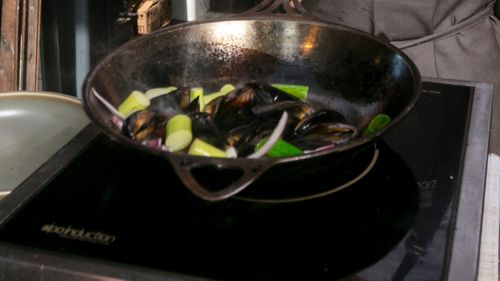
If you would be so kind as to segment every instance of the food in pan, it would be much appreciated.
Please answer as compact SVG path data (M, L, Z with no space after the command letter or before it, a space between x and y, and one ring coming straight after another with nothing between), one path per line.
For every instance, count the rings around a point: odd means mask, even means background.
M360 129L348 123L343 115L331 109L315 109L307 102L308 86L287 84L266 84L251 82L238 87L228 84L223 86L217 91L209 94L201 87L178 87L154 88L145 92L133 91L118 107L118 114L124 118L123 122L115 122L124 135L151 148L200 156L233 158L238 157L258 158L263 157L291 157L332 148L345 143L360 135ZM390 122L389 116L380 113L372 121L363 134L373 133L379 130Z

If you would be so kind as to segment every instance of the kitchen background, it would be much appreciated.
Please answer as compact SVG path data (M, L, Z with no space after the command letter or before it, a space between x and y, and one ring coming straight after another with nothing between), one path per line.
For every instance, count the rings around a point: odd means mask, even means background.
M42 4L41 25L42 32L41 43L42 49L41 54L42 62L40 84L43 90L66 93L72 95L80 96L82 83L88 71L95 62L116 47L138 35L137 24L137 11L142 1L138 0L115 0L103 1L97 0L81 1L43 0ZM260 0L177 0L165 2L171 9L170 13L172 20L171 24L205 18L222 16L231 13L240 13L249 9L256 5ZM497 3L496 12L500 15L500 10Z
M42 66L41 85L44 90L59 92L79 96L81 92L81 86L86 74L94 63L100 58L121 44L139 35L137 25L137 13L141 3L146 1L126 1L120 0L102 1L96 0L82 1L45 0L42 4ZM171 24L203 18L220 16L230 13L240 13L251 8L259 2L259 0L242 1L234 1L207 0L197 1L191 0L177 1L165 1L168 7L161 12L169 15L166 22L172 18Z
M82 82L93 64L100 58L121 44L138 35L137 24L137 12L142 2L156 2L158 1L122 0L110 0L106 1L92 0L67 1L61 0L22 0L4 1L0 0L1 13L0 18L2 38L2 46L0 53L0 91L21 90L41 90L59 92L75 96L80 96ZM168 7L167 13L172 20L171 24L203 18L223 16L230 13L241 13L256 5L261 0L163 0ZM495 9L496 15L500 15L500 8L497 2Z

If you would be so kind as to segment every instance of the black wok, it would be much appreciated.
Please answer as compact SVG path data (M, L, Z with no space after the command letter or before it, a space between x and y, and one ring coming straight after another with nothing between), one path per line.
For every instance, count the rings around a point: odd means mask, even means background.
M396 124L412 109L420 93L420 76L415 66L407 56L395 47L363 32L346 27L295 16L258 15L251 17L245 17L189 23L167 28L129 42L115 50L96 65L88 75L84 85L83 103L86 113L108 135L120 143L164 157L169 160L179 177L188 189L201 198L212 201L225 199L241 191L260 176L278 182L281 177L291 177L335 167L339 173L377 138ZM192 156L150 149L125 137L111 125L112 114L92 93L93 88L116 108L134 90L144 91L151 88L173 85L177 86L217 88L226 83L236 84L253 80L266 83L289 83L310 85L308 102L317 108L332 108L342 113L349 123L364 129L372 118L381 112L389 115L392 120L390 124L374 134L359 137L341 146L324 151L296 157L276 159L224 159ZM221 178L233 176L227 186L214 188L200 183L199 171L206 169L223 170Z

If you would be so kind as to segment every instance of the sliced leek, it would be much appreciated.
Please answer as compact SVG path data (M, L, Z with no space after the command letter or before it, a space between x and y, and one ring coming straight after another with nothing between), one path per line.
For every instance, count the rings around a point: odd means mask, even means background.
M140 110L146 109L150 104L150 100L142 92L135 90L136 91L132 91L130 95L126 98L118 108L118 111L122 114L127 117L133 113Z
M266 156L274 158L285 157L289 157L296 156L304 154L304 152L299 148L281 139L278 139L274 145L272 147L266 154ZM258 151L268 140L267 138L266 138L262 140L257 144L255 149Z
M189 146L193 138L192 131L192 122L189 116L182 114L178 114L173 117L167 122L166 129L166 136L165 145L169 151L174 152L182 150Z
M177 87L171 86L170 87L160 88L154 88L150 89L145 92L145 96L150 100L163 95L171 93L177 90Z
M364 135L375 133L380 130L386 126L391 122L391 118L388 115L384 114L378 114L371 120L367 128L364 133Z
M309 90L309 86L304 85L288 84L272 84L270 85L280 90L298 98L303 101L307 99L307 97Z
M189 151L188 149L188 154L192 155L209 157L213 157L226 158L227 156L226 152L225 152L214 146L198 138L195 138L190 146Z
M218 97L226 95L236 89L232 84L225 84L218 92L212 93L204 97L204 106L205 106Z

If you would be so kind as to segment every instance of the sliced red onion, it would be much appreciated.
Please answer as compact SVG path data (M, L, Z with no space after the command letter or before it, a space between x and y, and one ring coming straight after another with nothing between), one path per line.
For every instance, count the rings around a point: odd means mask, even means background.
M93 88L91 89L94 96L111 112L116 116L124 120L127 118L122 114L107 101L99 94L98 95L97 91Z
M155 149L162 150L162 146L163 146L161 138L155 138L157 139L152 139L143 141L142 144L146 146L147 147Z
M111 123L115 128L116 129L121 130L123 127L124 121L125 120L115 115L113 115L111 119Z
M247 157L253 159L260 158L266 154L274 145L279 139L281 136L285 128L288 116L287 112L285 111L284 111L275 129L274 129L267 142L263 145L261 149L250 155Z

